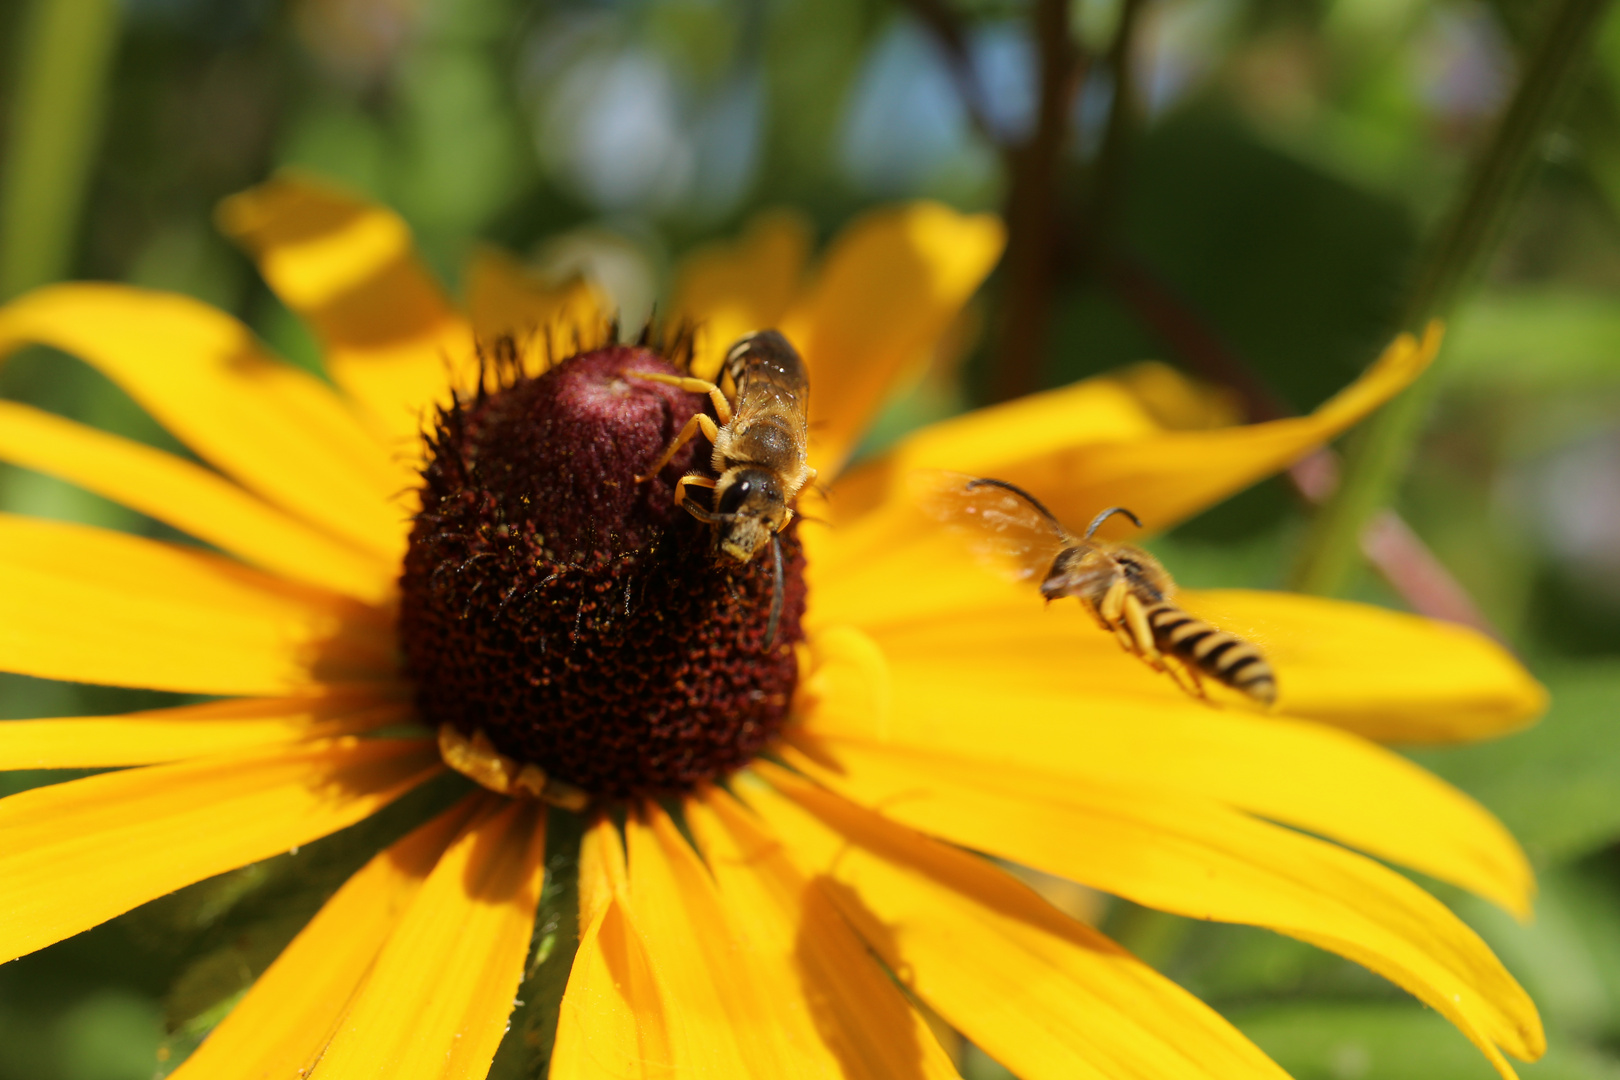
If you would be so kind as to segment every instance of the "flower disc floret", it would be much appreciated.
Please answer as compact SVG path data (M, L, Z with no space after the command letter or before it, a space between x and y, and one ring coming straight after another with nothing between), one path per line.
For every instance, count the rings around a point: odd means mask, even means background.
M440 412L423 475L422 508L414 525L402 579L401 642L423 719L486 740L500 753L595 796L609 798L686 790L746 763L777 733L786 716L798 673L795 651L805 599L802 552L793 528L783 534L784 573L781 622L772 641L769 624L775 581L768 556L742 565L717 553L710 529L673 504L673 484L685 471L704 471L706 446L689 445L656 477L637 479L705 400L631 373L677 371L666 359L646 347L614 346L577 355L534 377L516 376Z

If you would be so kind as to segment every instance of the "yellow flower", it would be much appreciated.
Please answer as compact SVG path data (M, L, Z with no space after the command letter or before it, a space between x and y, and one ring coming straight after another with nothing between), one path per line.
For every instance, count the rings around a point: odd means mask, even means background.
M630 798L623 825L590 815L580 856L580 940L561 1010L551 1076L954 1076L951 1062L897 983L1019 1076L1278 1076L1281 1072L1216 1013L968 848L1032 866L1170 913L1269 927L1349 957L1393 980L1451 1019L1503 1072L1544 1050L1535 1008L1483 943L1429 894L1358 850L1527 911L1532 877L1514 840L1477 804L1369 740L1462 740L1505 729L1540 711L1542 691L1500 648L1468 631L1354 604L1254 592L1188 593L1187 607L1266 645L1282 691L1274 716L1198 703L1124 653L1072 604L1045 610L1032 593L987 576L909 507L905 476L923 466L1006 478L1036 491L1071 521L1121 502L1158 530L1276 470L1364 416L1420 372L1436 342L1401 339L1361 380L1309 417L1254 426L1175 430L1141 379L1101 378L926 428L873 462L844 470L854 440L902 374L933 346L1000 254L999 224L925 203L875 214L850 227L807 275L808 239L789 218L773 218L688 264L674 306L701 325L694 368L712 372L727 341L774 324L802 349L812 374L812 463L836 482L804 532L808 605L792 720L768 758L680 795L680 825L654 797ZM0 668L42 677L224 696L207 704L115 717L24 720L0 726L0 768L133 767L28 791L0 802L0 960L39 949L189 883L307 843L360 820L443 770L433 738L398 735L416 717L396 642L397 589L420 467L424 409L477 382L472 336L544 327L533 348L560 358L598 314L588 287L546 291L492 253L474 262L464 317L425 274L398 217L291 176L232 199L221 214L279 296L314 328L339 391L276 360L232 318L182 297L90 284L46 288L0 310L0 351L43 342L82 357L121 385L211 469L12 403L0 403L0 458L64 478L174 526L225 554L68 524L0 516ZM177 1074L201 1077L480 1077L488 1070L523 972L543 872L544 804L477 791L373 858L336 893Z

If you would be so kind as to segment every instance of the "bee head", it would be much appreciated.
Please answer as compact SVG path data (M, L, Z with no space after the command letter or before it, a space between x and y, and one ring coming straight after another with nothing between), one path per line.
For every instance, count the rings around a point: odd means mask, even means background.
M728 555L740 562L750 561L787 522L790 516L780 480L775 473L759 467L741 466L728 470L716 485L715 518L720 530L720 547Z
M1097 600L1121 573L1115 561L1091 545L1085 544L1080 546L1067 548L1058 554L1040 587L1043 597L1049 601L1065 597Z

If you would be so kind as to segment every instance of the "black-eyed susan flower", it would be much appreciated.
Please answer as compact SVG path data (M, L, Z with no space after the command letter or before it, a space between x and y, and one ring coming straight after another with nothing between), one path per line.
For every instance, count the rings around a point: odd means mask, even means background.
M1450 1017L1504 1073L1544 1048L1535 1008L1483 943L1429 894L1369 854L1526 911L1532 882L1519 847L1482 808L1369 739L1462 739L1514 726L1541 708L1541 690L1499 647L1467 631L1353 604L1246 591L1186 594L1186 607L1266 646L1282 693L1272 716L1197 702L1122 652L1083 615L987 576L909 505L904 476L923 466L1006 478L1036 491L1067 519L1121 502L1159 529L1281 467L1364 416L1421 371L1435 344L1402 338L1358 382L1309 417L1253 426L1176 430L1139 380L1098 379L926 428L866 465L844 469L854 440L896 381L931 347L999 255L999 224L925 203L875 214L848 228L809 275L803 231L779 218L689 264L674 305L700 328L692 368L712 373L728 340L777 325L811 368L811 457L831 491L787 540L779 642L764 631L775 585L764 565L715 562L703 526L670 505L671 470L635 481L703 398L633 375L669 366L654 350L590 337L601 316L590 288L541 289L496 255L475 262L464 317L426 275L397 216L288 177L229 201L221 217L281 298L315 329L337 389L276 360L234 319L185 298L105 285L53 286L0 309L0 349L44 342L81 357L115 380L206 463L200 466L17 404L0 405L0 457L80 484L178 528L216 551L44 520L0 516L0 667L34 676L215 695L220 701L122 716L21 721L0 726L0 767L124 767L0 801L0 959L35 951L172 890L344 829L454 764L488 786L381 851L339 889L183 1066L182 1077L481 1077L490 1066L522 975L543 875L544 815L583 808L579 940L558 1023L551 1076L953 1076L917 1000L1021 1076L1280 1076L1263 1054L1200 1002L973 851L1023 863L1168 912L1272 928L1359 961ZM479 366L474 337L519 333L503 361Z

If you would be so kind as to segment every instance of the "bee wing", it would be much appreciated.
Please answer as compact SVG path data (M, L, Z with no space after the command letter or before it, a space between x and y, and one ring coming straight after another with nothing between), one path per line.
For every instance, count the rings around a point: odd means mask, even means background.
M965 539L978 558L1018 581L1039 580L1046 575L1058 553L1075 541L1060 525L1019 494L965 474L935 471L916 474L916 500L925 512Z

